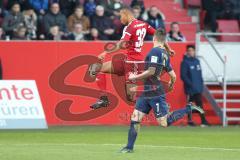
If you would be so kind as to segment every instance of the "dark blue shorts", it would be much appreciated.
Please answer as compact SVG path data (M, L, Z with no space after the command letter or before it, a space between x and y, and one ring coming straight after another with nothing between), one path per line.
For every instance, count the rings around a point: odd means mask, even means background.
M142 96L137 99L136 105L135 109L146 114L150 114L148 113L150 112L152 108L156 118L162 117L168 114L169 110L169 107L166 101L166 97L165 94L157 97L147 98Z

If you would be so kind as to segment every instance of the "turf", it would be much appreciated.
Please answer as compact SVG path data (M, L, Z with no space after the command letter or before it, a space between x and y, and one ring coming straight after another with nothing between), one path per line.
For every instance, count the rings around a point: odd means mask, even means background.
M157 127L142 127L136 145L134 153L128 154L117 153L126 142L128 127L116 127L110 126L106 127L100 126L82 126L80 127L52 127L47 130L26 130L4 131L0 131L0 160L161 160L240 160L240 127L232 127L224 128L218 127L200 128L178 127L163 128Z

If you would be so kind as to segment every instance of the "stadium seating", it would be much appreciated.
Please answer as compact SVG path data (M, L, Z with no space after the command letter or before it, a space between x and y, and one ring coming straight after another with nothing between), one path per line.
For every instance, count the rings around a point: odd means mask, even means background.
M224 33L224 32L227 33L239 33L240 31L239 27L238 22L237 20L219 20L217 21L218 25L218 28L219 32ZM239 42L240 40L240 36L219 36L219 40L225 42Z
M184 0L184 5L187 9L189 7L193 7L200 8L201 6L201 0Z
M186 37L187 41L195 41L195 34L197 30L197 25L196 23L192 23L192 19L188 14L186 9L183 9L179 3L174 2L174 0L166 0L158 2L160 1L158 0L149 0L145 1L145 3L146 8L147 8L153 5L153 4L157 6L164 14L166 18L165 23L166 21L166 28L168 32L169 30L169 24L174 21L179 22L182 34Z

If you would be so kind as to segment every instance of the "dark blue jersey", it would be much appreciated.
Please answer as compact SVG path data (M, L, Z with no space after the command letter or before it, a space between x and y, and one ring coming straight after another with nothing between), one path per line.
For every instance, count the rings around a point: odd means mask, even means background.
M152 76L160 76L160 75L163 71L170 72L172 69L170 62L170 60L169 56L166 51L167 50L157 47L153 48L152 48L150 52L148 54L145 59L145 70L146 70L150 67L155 67L156 69L155 74Z
M163 85L159 79L160 76L163 71L170 72L172 69L169 56L166 51L167 50L157 47L154 48L152 48L150 52L148 54L145 59L145 66L144 70L146 70L150 67L152 67L156 68L154 75L145 79L144 84L144 86L145 96L154 95L164 94L164 86L161 85Z

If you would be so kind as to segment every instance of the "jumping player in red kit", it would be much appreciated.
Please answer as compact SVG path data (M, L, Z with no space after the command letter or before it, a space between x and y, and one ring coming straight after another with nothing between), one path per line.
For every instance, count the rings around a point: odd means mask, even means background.
M120 20L122 24L126 25L124 29L123 30L122 36L119 42L117 42L116 47L110 51L105 51L101 53L98 57L101 61L103 61L106 55L117 51L121 49L121 45L126 42L127 48L127 53L125 57L123 58L116 59L112 61L105 62L101 64L97 63L98 64L92 64L89 68L89 74L92 76L96 77L96 82L99 88L102 92L102 94L99 100L94 104L90 106L93 109L97 109L102 107L106 107L109 105L109 101L107 96L103 93L106 91L106 77L105 73L116 74L120 76L121 76L125 75L126 69L125 65L125 61L142 61L144 60L144 56L141 52L144 41L144 39L147 33L148 34L152 35L155 33L155 29L145 22L135 19L130 9L122 9L120 12ZM174 51L170 49L167 43L166 42L164 46L166 50L170 55L174 55Z

